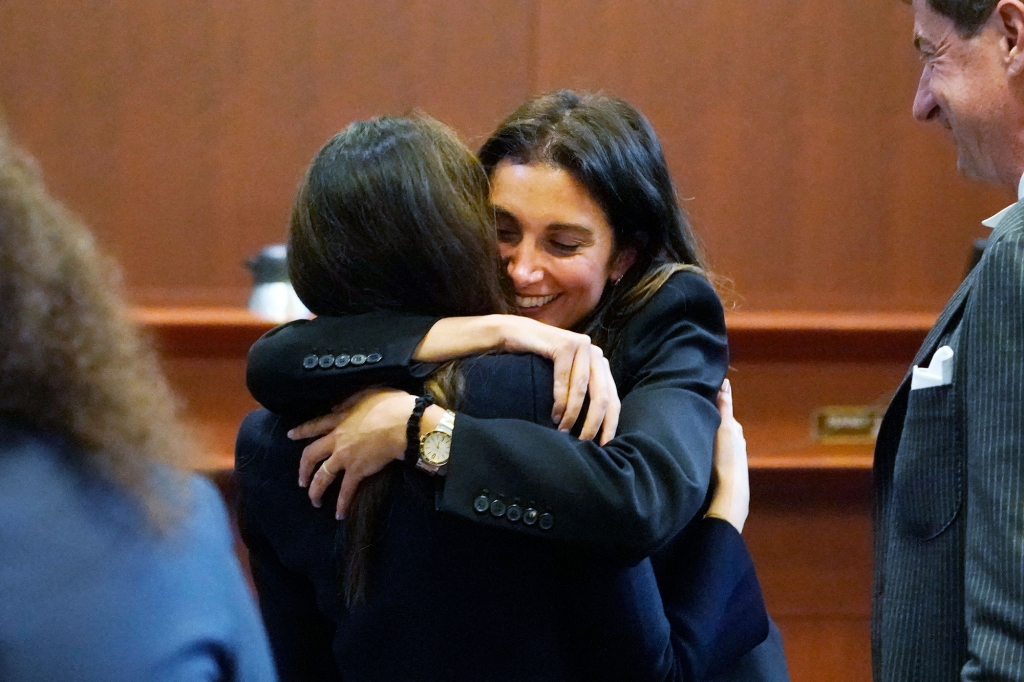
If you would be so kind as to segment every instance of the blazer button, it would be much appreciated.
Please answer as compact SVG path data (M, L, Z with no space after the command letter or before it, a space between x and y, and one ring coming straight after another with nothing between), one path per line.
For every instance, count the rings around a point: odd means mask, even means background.
M523 514L523 522L527 525L533 526L537 522L538 518L538 510L531 508L527 508Z
M356 365L361 365L365 363L367 359L365 355L361 354L356 354L351 356L351 364Z
M553 517L550 513L545 513L540 516L539 521L539 528L546 531L552 528L554 521Z
M490 513L495 517L500 517L504 515L506 511L506 507L505 503L498 499L496 499L491 502L490 507Z
M373 364L382 361L382 355L378 353L371 353L366 357L366 362Z
M346 354L341 354L336 357L334 363L336 368L341 368L349 364L350 360L350 356Z
M319 360L318 355L312 354L305 357L302 364L305 369L312 369L317 367Z
M334 364L335 360L334 355L327 354L320 357L319 362L319 366L324 369L330 368Z
M489 509L490 505L490 501L486 495L481 495L474 499L473 506L476 512L481 513L485 513Z
M516 504L513 504L508 506L506 513L506 517L508 521L513 522L517 522L521 519L523 515L523 511L520 505Z

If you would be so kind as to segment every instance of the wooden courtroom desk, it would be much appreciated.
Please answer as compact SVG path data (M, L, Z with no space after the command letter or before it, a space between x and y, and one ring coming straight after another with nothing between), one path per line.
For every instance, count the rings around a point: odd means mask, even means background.
M783 632L793 682L870 680L871 488L871 445L820 445L811 438L811 414L815 408L831 405L886 405L936 316L931 314L789 313L733 313L728 315L732 359L730 375L734 389L737 417L742 421L750 455L752 498L751 513L744 533L756 562L770 612ZM256 406L244 386L245 355L251 343L272 326L237 308L138 308L135 316L148 330L160 352L170 382L183 401L186 421L194 427L200 447L193 458L193 468L214 476L228 493L235 431L243 416Z

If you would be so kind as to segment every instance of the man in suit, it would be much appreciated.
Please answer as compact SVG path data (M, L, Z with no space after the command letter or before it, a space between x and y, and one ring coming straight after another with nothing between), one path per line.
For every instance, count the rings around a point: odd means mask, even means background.
M1020 201L984 223L994 228L990 244L978 264L949 301L914 360L915 366L939 368L941 358L952 353L945 372L915 379L912 369L897 391L882 423L875 454L876 505L875 574L872 632L874 679L879 680L1024 680L1024 202ZM1024 3L1020 0L913 0L915 42L924 65L912 111L919 121L938 123L951 132L958 149L958 167L965 175L1024 193Z

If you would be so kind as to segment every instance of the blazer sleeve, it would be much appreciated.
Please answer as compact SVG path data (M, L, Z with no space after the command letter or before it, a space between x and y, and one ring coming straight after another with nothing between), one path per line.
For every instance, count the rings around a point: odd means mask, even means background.
M674 678L681 680L703 679L730 669L747 653L766 639L769 632L769 621L760 586L751 557L739 532L728 522L715 518L705 518L693 523L652 558L665 613L671 628L671 646L682 669Z
M235 454L236 516L240 535L246 546L252 578L257 590L260 610L268 635L277 671L281 680L304 681L326 681L341 680L331 652L336 626L319 610L316 590L310 579L285 564L269 537L265 522L267 513L279 513L279 509L260 496L266 493L262 471L264 457L272 457L270 435L280 428L280 418L263 410L250 413L244 420L237 437ZM294 535L310 535L310 524L294 524Z
M1024 613L1021 608L1021 595L1024 590L1024 562L1020 561L1024 538L1024 235L1019 230L992 244L980 267L965 317L966 341L966 396L967 498L965 567L965 600L969 658L962 671L963 680L1009 679L1018 677L1024 656Z
M319 317L313 320L299 320L276 327L260 338L249 350L246 378L248 390L261 405L278 414L311 417L326 413L350 394L369 385L382 384L418 390L418 382L434 368L429 365L420 365L411 359L415 349L438 318L385 312L339 317Z
M621 395L626 385L617 436L604 447L534 423L504 419L479 419L466 414L457 415L449 465L439 503L439 509L481 523L558 540L582 543L597 549L636 558L647 556L682 529L703 506L708 490L714 439L720 420L715 400L728 364L723 309L712 287L699 276L686 273L672 277L625 329L613 361Z

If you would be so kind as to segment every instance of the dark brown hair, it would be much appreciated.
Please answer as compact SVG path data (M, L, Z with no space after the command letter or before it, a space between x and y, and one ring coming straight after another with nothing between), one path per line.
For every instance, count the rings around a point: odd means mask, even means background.
M616 249L634 248L638 256L617 286L608 286L595 309L576 325L576 331L586 332L607 352L613 352L618 333L626 322L675 271L686 268L704 273L703 255L684 212L680 206L660 143L649 121L626 101L599 94L582 94L567 89L532 98L507 117L483 145L478 155L489 176L502 160L517 164L546 163L569 172L602 208L614 232Z
M955 30L960 37L966 39L975 36L987 21L998 4L999 0L928 0L928 6L936 12L952 20ZM912 4L912 0L902 0L906 4Z
M425 116L385 117L354 123L327 142L314 158L299 189L293 209L289 239L288 269L297 294L312 312L322 315L341 315L383 310L442 316L475 315L509 311L510 288L503 286L487 177L473 155L449 128ZM342 563L341 588L345 604L351 607L365 600L375 544L391 490L402 473L399 463L361 482L344 521L348 545ZM458 373L451 364L433 375L434 392L450 402L457 395Z
M70 212L48 194L32 161L12 144L0 124L0 417L26 428L62 435L73 442L86 463L134 495L156 526L161 528L178 514L184 491L183 479L165 468L158 474L156 464L181 467L189 444L176 417L174 402L153 352L141 339L120 295L117 266L98 252L91 234Z
M291 218L288 264L292 284L303 303L316 315L347 315L379 310L412 311L426 315L448 316L487 314L508 301L501 283L493 213L488 201L489 181L470 150L461 143L453 131L426 116L409 117L383 117L354 123L327 142L315 156L299 189Z

